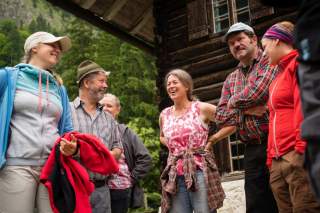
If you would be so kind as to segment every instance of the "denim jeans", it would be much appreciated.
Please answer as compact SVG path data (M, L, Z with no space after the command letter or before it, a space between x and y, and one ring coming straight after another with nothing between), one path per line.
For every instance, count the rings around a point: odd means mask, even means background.
M204 175L202 171L197 171L196 174L199 189L197 190L199 191L191 192L193 191L188 191L186 187L184 176L178 176L177 179L177 189L178 187L177 193L172 199L172 206L170 210L170 213L193 213L191 212L198 213L213 213L217 212L215 210L210 212L208 204L207 195L207 187L206 187Z

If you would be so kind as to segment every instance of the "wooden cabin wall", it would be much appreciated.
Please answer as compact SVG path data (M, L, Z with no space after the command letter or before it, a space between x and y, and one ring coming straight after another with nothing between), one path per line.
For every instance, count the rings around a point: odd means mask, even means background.
M190 73L194 81L194 94L199 100L216 104L219 100L223 83L229 73L233 71L238 62L231 55L226 44L221 40L226 31L214 34L210 17L211 0L154 0L154 14L156 25L155 33L156 45L157 65L159 75L157 80L158 94L160 98L159 106L160 110L172 104L166 94L164 86L164 78L167 72L174 68L180 68L184 69ZM281 10L264 7L256 0L249 0L250 14L251 19L250 21L251 25L255 30L257 35L261 36L270 25L282 20L289 20L293 21L296 13L294 8L286 10ZM228 147L227 140L214 146L214 150L218 165L221 173L230 172Z

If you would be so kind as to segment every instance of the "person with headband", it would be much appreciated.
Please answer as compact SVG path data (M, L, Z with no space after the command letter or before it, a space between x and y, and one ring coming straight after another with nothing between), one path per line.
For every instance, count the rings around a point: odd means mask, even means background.
M271 26L265 33L262 39L262 45L265 53L269 58L269 62L274 66L278 66L279 70L279 74L270 85L268 106L269 110L269 130L267 154L267 165L270 171L270 184L280 212L320 212L320 206L316 201L310 187L306 172L303 167L303 156L305 151L306 143L301 137L301 124L303 120L300 97L300 93L296 76L298 65L297 59L298 53L293 46L293 24L289 22L285 21Z
M1 155L0 164L1 168L0 173L0 212L17 213L25 212L30 213L34 212L35 207L39 213L44 213L52 212L49 201L47 189L39 181L41 170L47 159L56 140L65 133L73 130L69 105L69 100L65 88L59 84L50 71L52 67L58 63L62 53L67 51L71 46L71 40L66 36L58 37L46 32L35 32L26 39L24 47L25 53L23 62L13 67L7 67L0 70L0 110L1 114L0 131ZM61 145L60 150L64 155L69 156L75 153L77 149L77 143L74 141L64 141Z

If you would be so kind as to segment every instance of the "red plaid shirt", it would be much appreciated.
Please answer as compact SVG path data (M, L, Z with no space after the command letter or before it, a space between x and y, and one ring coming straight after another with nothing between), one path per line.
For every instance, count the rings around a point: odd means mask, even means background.
M266 104L268 99L268 89L270 84L277 74L277 69L270 67L268 61L267 57L263 56L262 52L260 49L257 56L253 61L252 65L246 70L241 63L238 65L237 69L228 76L224 83L220 100L217 108L216 121L220 127L229 126L237 126L240 138L243 142L248 142L259 143L263 139L267 138L268 134L268 120L269 114L265 113L262 117L244 115L244 111L251 107Z

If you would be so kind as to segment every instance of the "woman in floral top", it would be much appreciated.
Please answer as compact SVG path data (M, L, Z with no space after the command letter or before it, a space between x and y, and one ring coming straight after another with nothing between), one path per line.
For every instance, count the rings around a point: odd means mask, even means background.
M225 196L222 188L218 171L212 155L205 147L207 143L208 135L208 122L213 121L216 109L214 105L194 100L192 96L193 84L191 76L185 70L176 69L169 72L165 78L165 83L168 94L174 105L165 109L161 112L159 120L160 124L160 142L167 147L169 151L169 155L167 165L161 176L162 192L162 199L161 206L162 212L180 213L182 212L186 213L199 212L205 213L214 212L217 208L221 207Z

